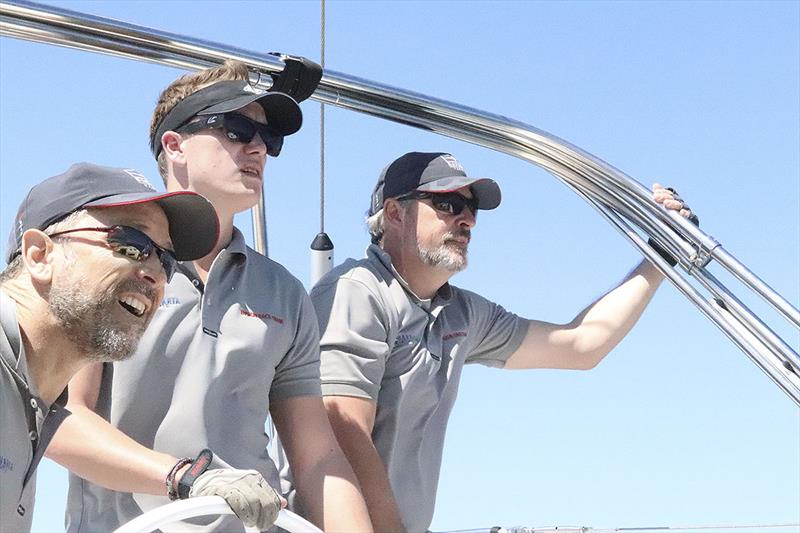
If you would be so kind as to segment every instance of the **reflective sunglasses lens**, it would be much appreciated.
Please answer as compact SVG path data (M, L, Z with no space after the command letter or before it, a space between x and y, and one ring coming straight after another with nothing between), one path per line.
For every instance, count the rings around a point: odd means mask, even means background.
M125 226L113 226L108 233L107 241L114 252L137 261L145 261L152 251L154 244L152 240L145 234L133 228Z
M231 141L244 143L247 144L252 140L256 132L255 124L243 116L237 115L226 115L224 125L227 136Z
M174 274L177 269L177 260L174 256L170 251L157 248L156 250L161 264L166 276L166 281L170 282Z
M267 148L267 154L272 157L276 157L280 154L283 144L284 136L277 133L266 127L262 127L259 132Z

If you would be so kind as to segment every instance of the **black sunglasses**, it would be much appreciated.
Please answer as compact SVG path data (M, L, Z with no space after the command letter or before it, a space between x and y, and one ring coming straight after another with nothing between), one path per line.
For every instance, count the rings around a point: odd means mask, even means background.
M438 193L422 191L414 191L412 192L395 198L400 201L407 200L412 200L428 199L435 210L451 215L459 215L465 207L469 208L475 218L477 215L479 201L476 197L468 198L454 192Z
M57 232L49 235L51 238L75 232L88 231L103 232L107 233L107 242L112 251L135 261L144 262L155 252L159 259L169 283L178 267L178 262L173 252L158 245L151 238L141 231L131 227L122 225L116 225L109 227L78 228Z
M257 122L239 113L226 113L204 116L200 116L201 120L189 123L173 130L179 133L193 133L208 129L223 129L228 139L234 142L246 144L250 143L256 134L260 135L267 149L267 154L272 157L277 157L281 152L284 136L269 125Z

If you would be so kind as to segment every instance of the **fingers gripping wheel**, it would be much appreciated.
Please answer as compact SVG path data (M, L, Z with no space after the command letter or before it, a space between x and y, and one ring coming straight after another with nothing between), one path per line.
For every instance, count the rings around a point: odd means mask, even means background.
M185 499L189 498L191 488L196 479L208 469L213 459L213 453L208 449L204 449L199 454L190 467L182 476L178 484L178 495L179 499Z
M284 93L290 95L298 102L305 100L313 94L320 82L322 75L322 66L304 57L287 55L276 52L269 53L278 57L286 64L282 72L271 75L273 79L273 84L269 91Z

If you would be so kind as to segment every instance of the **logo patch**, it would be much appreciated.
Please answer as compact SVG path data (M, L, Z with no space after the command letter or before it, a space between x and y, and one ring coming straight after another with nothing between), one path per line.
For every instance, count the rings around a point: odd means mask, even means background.
M155 192L155 188L147 179L142 173L135 169L123 169L123 171L134 179L140 184L145 187Z
M451 155L446 154L441 156L440 156L445 162L449 167L456 171L465 172L464 169L458 161Z
M261 312L256 312L248 310L242 309L241 308L240 313L243 317L244 316L263 319L266 320L270 320L282 325L284 323L284 319L275 315L269 313Z
M467 335L467 331L456 331L448 333L442 336L442 340L444 341L460 337L466 337Z
M159 307L161 308L174 306L179 305L181 304L181 300L179 298L175 297L167 297L162 300Z
M10 460L4 456L0 456L0 472L9 472L14 470L14 463Z
M247 84L243 87L243 91L258 95L266 94L265 93L266 91L261 90L248 84Z

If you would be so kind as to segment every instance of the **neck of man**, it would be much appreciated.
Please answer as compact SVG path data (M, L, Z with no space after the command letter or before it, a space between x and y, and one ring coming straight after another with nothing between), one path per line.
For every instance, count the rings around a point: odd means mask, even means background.
M406 282L413 293L419 298L425 300L433 298L441 287L452 277L455 273L439 267L434 267L423 262L415 246L404 246L400 243L394 243L390 241L383 244L383 248L391 257L394 268Z
M41 399L49 405L57 399L66 387L70 379L89 362L71 341L67 338L62 329L50 312L46 301L33 289L24 287L20 282L13 280L1 286L7 295L16 302L16 315L29 374Z
M218 211L219 223L219 239L211 252L202 258L194 261L194 265L198 275L205 284L207 281L208 275L214 260L222 250L228 247L232 241L234 224L233 223L233 214L226 215Z

